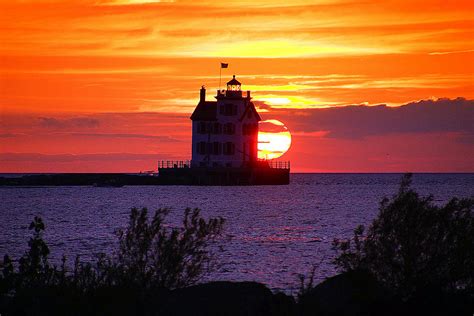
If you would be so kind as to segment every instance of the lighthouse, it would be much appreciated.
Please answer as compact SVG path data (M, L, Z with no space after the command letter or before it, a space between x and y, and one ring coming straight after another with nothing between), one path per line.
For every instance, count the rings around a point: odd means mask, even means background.
M201 86L199 102L191 116L192 124L192 158L191 167L222 168L238 168L252 166L257 161L258 129L258 123L261 119L251 99L250 90L243 94L240 83L234 76L227 84L226 90L217 90L216 101L206 101L206 88Z
M260 117L252 100L250 91L243 92L241 83L236 79L234 75L223 90L218 90L213 100L207 100L205 86L200 87L199 101L190 118L192 122L192 152L191 161L158 161L159 180L161 184L186 185L266 185L289 184L290 162L258 160L258 138Z

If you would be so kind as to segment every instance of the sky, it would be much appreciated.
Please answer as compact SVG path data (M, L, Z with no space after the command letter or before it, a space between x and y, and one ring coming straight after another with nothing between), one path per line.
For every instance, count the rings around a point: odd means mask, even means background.
M0 0L0 172L134 172L156 169L157 160L188 160L191 154L191 122L189 117L197 103L201 85L207 86L207 99L212 100L219 85L220 62L229 63L229 69L222 69L222 83L229 81L234 73L244 89L252 91L253 99L263 119L283 122L292 136L291 148L279 159L290 160L293 172L474 172L474 9L474 1L352 1L348 0L292 1L243 1L57 0Z

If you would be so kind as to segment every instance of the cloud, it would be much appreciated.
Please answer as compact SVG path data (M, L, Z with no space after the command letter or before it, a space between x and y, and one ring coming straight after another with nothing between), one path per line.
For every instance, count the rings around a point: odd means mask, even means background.
M259 126L259 130L260 132L273 133L279 133L287 131L287 129L282 122L280 122L276 120L270 120L265 120L260 122Z
M272 108L271 105L270 105L263 101L254 100L253 102L254 104L258 109L259 110L268 110Z
M439 55L454 54L465 53L469 53L474 52L473 48L468 50L452 51L435 52L430 52L429 55Z
M472 4L466 3L441 4L434 0L424 1L420 3L401 4L397 1L378 2L374 1L299 1L291 4L287 1L242 1L238 2L182 1L177 2L144 0L76 1L41 1L2 1L0 10L10 13L0 21L0 26L7 31L2 34L2 50L7 53L24 55L27 51L35 55L85 56L89 55L112 56L117 54L133 56L140 55L180 56L184 53L206 57L226 54L238 57L243 55L265 57L272 53L280 56L368 54L384 52L436 52L441 47L449 47L454 52L468 49L471 25L470 15ZM215 25L232 25L232 28L220 27L217 36ZM130 49L118 49L125 43Z
M1 133L0 136L0 138L13 138L23 136L25 136L25 134L15 133Z
M82 137L105 138L128 138L145 139L149 139L156 140L160 142L181 142L180 140L167 136L162 136L142 134L136 134L114 133L64 133L65 135Z
M266 118L273 114L278 119L285 123L291 132L301 132L308 133L326 131L326 137L334 138L359 139L371 136L380 136L392 134L415 133L446 133L450 132L457 133L463 136L469 136L464 140L472 140L474 133L474 100L467 100L463 98L449 99L444 98L435 100L425 100L409 103L396 107L390 107L385 105L369 106L364 105L316 109L294 110L284 110L272 109Z
M49 117L39 117L38 119L41 127L50 128L55 128L53 129L62 128L74 127L81 128L94 128L99 126L99 122L97 119L86 117L76 117L64 119Z
M30 153L0 153L0 161L11 162L51 162L64 163L73 162L96 161L106 162L108 161L153 160L157 160L166 156L162 154L132 153L113 153L91 154L52 154Z

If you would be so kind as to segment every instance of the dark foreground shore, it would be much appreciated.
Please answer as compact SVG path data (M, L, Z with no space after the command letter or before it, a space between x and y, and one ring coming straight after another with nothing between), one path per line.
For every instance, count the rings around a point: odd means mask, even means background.
M403 301L392 296L373 278L367 273L353 271L334 276L307 291L296 298L282 293L272 293L265 285L254 282L212 282L174 290L158 290L144 294L131 288L116 288L100 291L91 296L62 290L37 292L20 300L4 296L0 302L0 312L4 315L158 315L173 316L190 315L203 316L207 315L220 316L257 316L352 315L472 315L474 305L467 295L448 296L442 295L435 290L426 290L423 294L407 301Z

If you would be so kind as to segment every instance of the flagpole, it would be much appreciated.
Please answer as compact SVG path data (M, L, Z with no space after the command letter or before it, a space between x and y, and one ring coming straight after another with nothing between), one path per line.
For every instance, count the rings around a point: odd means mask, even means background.
M221 89L220 90L221 87L221 76L222 68L222 64L220 64L220 70L219 85L219 92Z

